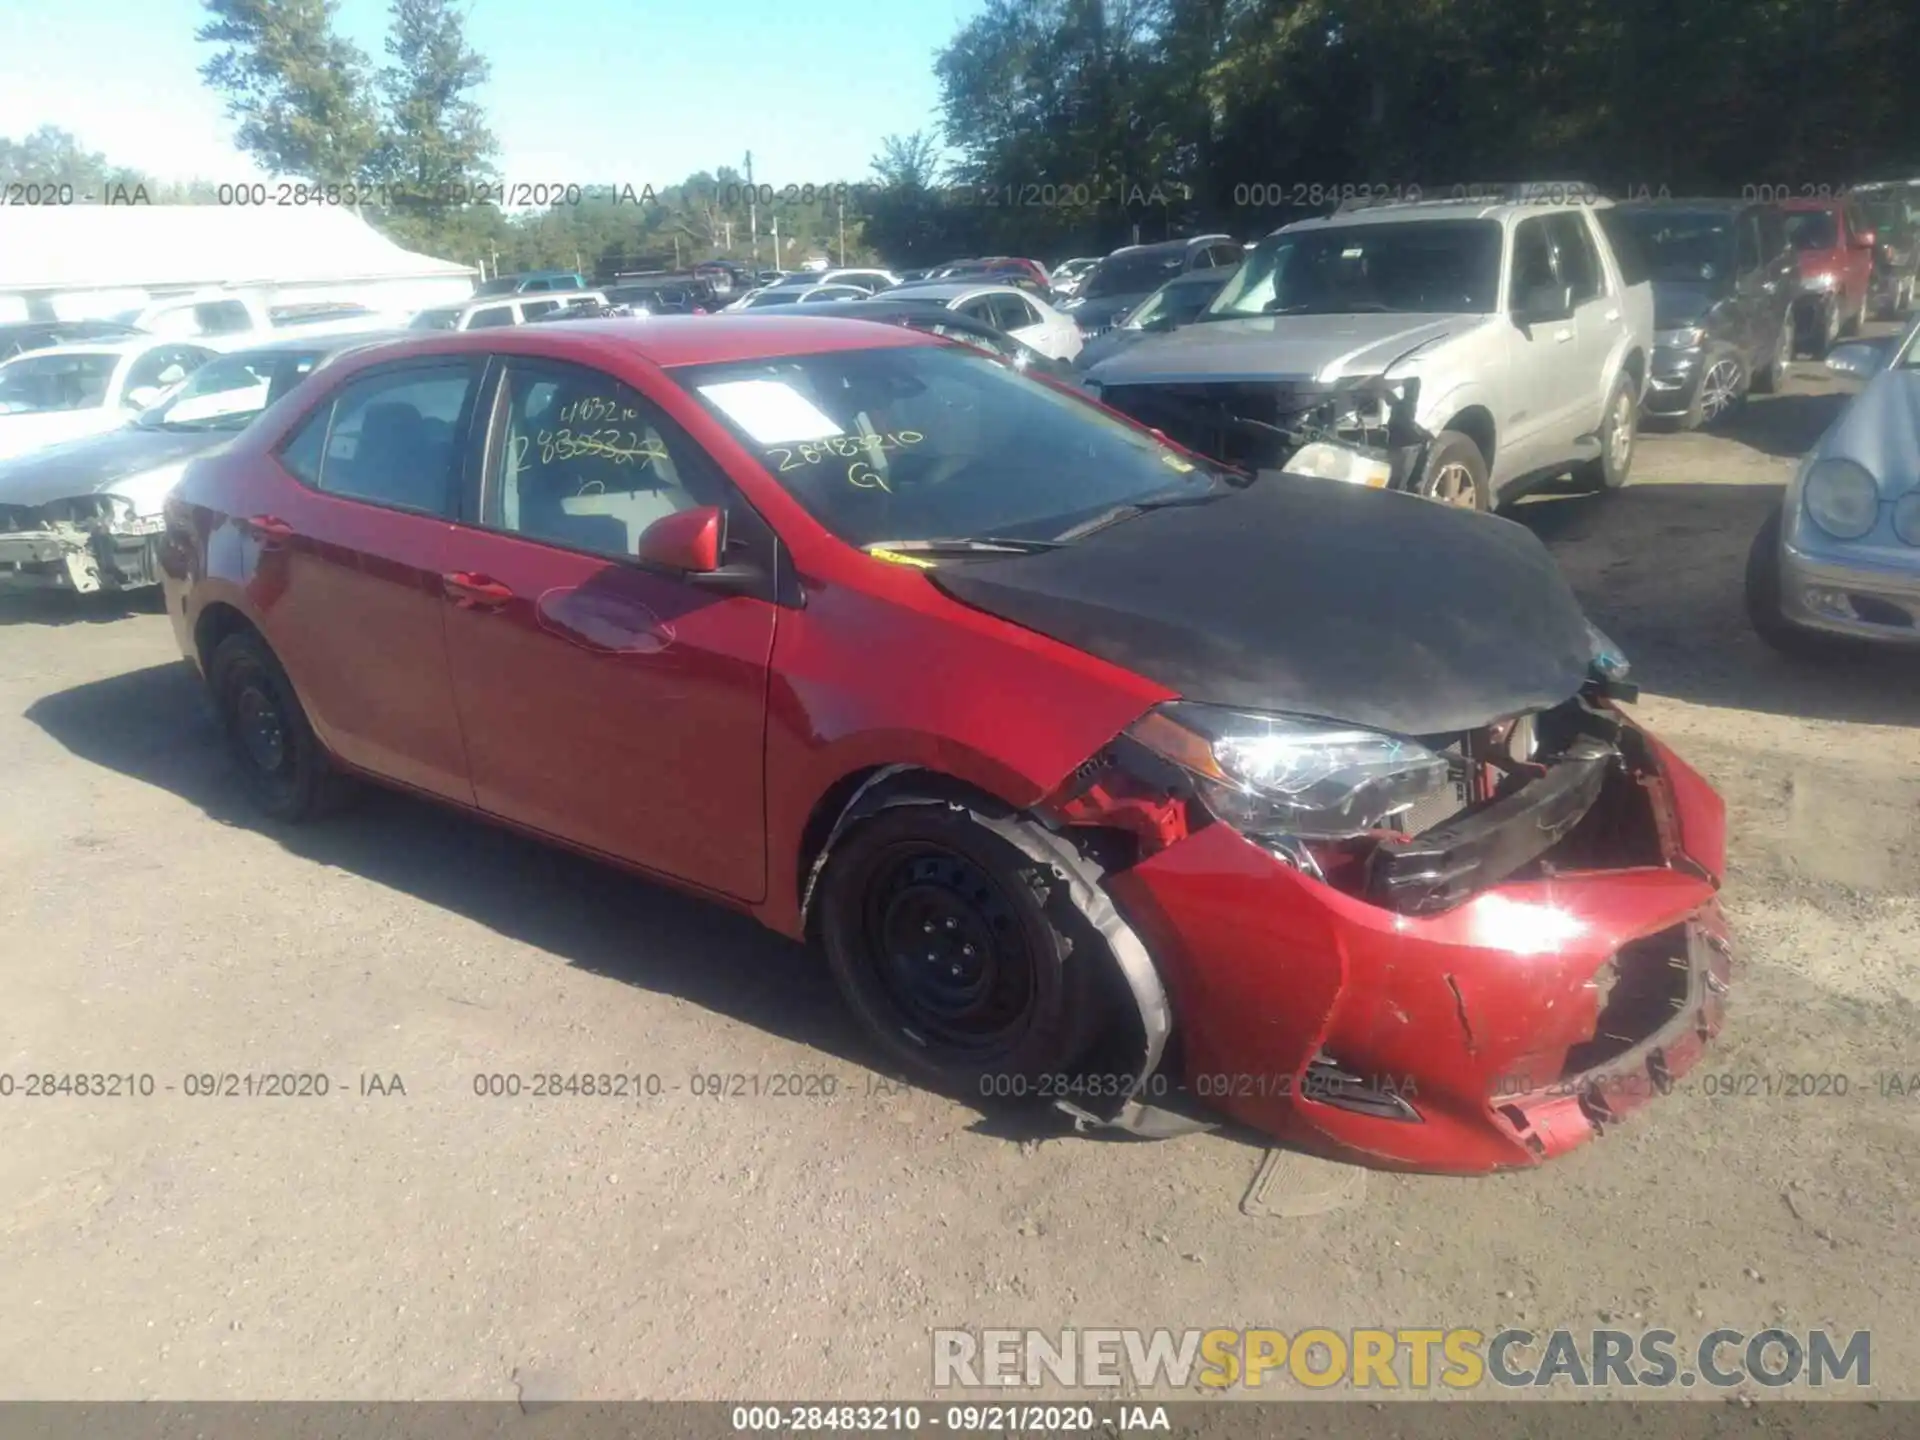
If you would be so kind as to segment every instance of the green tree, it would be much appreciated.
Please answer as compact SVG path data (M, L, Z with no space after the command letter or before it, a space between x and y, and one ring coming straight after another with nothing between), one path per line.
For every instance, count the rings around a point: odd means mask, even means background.
M365 54L333 30L337 0L204 0L210 18L196 31L196 39L221 48L200 67L203 80L225 98L229 117L239 122L236 143L270 173L322 183L345 183L365 178L367 165L380 139Z
M141 172L110 163L104 154L85 150L73 133L51 126L42 126L18 141L0 136L0 179L10 183L72 185L76 199L98 199L104 190L116 186L134 187L145 185L151 193L155 182Z
M490 64L466 41L464 13L452 0L393 0L386 50L391 63L380 72L378 88L383 107L384 135L371 163L379 179L412 192L415 206L432 216L446 207L445 196L493 179L497 143L472 93L489 78Z

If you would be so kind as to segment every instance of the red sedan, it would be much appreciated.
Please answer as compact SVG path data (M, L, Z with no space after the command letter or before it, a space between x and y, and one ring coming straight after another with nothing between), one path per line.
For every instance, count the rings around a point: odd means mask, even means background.
M1684 1073L1718 1028L1731 955L1715 898L1723 866L1723 807L1700 777L1619 709L1625 673L1532 533L1505 520L1330 481L1231 472L972 349L894 326L742 316L425 335L366 348L314 375L221 453L193 465L171 499L161 565L178 643L204 675L250 793L277 820L312 818L360 776L427 796L747 910L781 934L822 944L850 1006L892 1060L925 1083L976 1097L1051 1097L1083 1122L1158 1135L1227 1118L1365 1163L1467 1173L1532 1164L1574 1146Z

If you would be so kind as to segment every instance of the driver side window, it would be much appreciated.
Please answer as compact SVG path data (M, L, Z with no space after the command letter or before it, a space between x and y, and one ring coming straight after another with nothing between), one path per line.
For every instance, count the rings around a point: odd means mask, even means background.
M571 549L622 558L635 556L641 534L653 521L682 510L727 503L727 484L701 450L636 390L601 372L572 366L521 363L510 366L505 383L505 426L488 481L482 521L488 526Z

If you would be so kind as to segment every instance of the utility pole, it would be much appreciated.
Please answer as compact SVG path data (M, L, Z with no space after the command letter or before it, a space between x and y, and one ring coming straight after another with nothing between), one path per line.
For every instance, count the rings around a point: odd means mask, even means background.
M774 269L782 268L782 261L780 245L778 217L777 212L772 221L772 236L774 256Z
M838 262L841 267L846 267L844 212L844 193L837 196L838 202L837 211L838 233Z
M749 208L752 261L754 268L758 269L757 228L757 199L753 181L753 165L751 152L747 151L745 157L745 165L749 198ZM775 265L778 265L778 249L776 238L775 252Z

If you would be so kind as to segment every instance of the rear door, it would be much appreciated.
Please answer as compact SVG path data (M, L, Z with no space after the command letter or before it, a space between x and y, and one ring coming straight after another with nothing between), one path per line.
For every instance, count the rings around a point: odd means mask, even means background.
M237 517L255 553L252 590L261 606L268 640L283 660L322 739L347 764L465 805L473 800L446 657L441 574L453 566L457 489L481 368L477 361L440 359L383 366L362 372L317 408L276 453L286 480L256 515Z
M1501 436L1500 483L1567 457L1575 434L1571 419L1574 397L1584 398L1582 359L1577 344L1577 317L1534 324L1523 324L1516 311L1534 288L1560 285L1547 216L1528 216L1514 226L1506 299L1509 350L1506 385L1500 390L1508 399L1507 414L1495 418Z
M773 535L702 449L645 396L604 371L557 362L516 357L495 362L488 444L468 486L478 494L476 527L463 530L445 561L447 650L478 803L490 813L643 868L748 902L764 898L766 882L763 764L769 666L775 628ZM727 511L728 560L745 562L766 578L766 594L723 590L642 566L635 557L640 534L660 517L711 503Z
M1568 378L1567 408L1561 422L1570 454L1572 442L1599 429L1613 377L1614 359L1625 324L1620 298L1611 292L1598 249L1582 209L1568 208L1546 218L1553 245L1557 274L1573 295L1576 361Z

